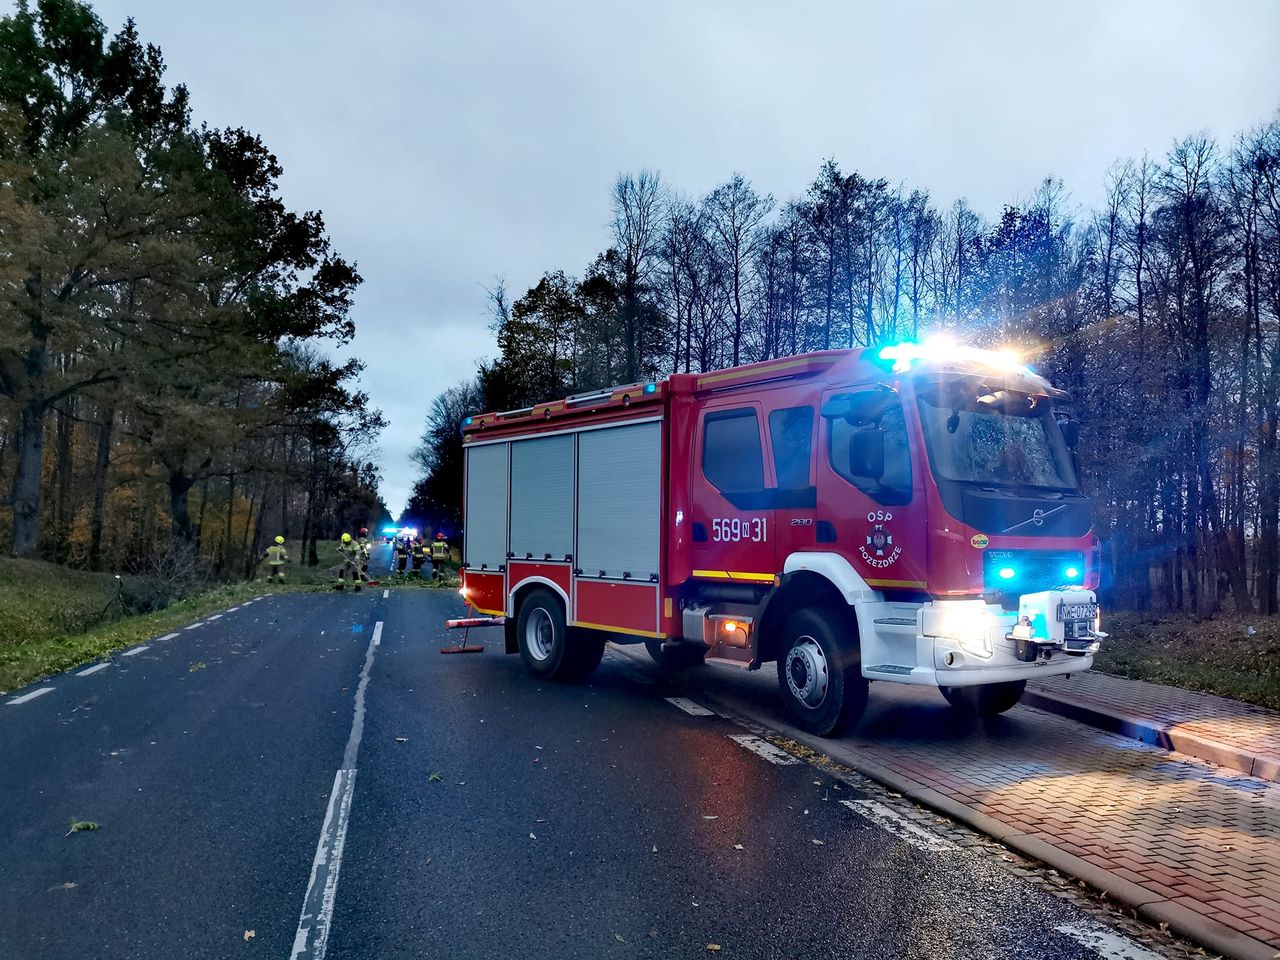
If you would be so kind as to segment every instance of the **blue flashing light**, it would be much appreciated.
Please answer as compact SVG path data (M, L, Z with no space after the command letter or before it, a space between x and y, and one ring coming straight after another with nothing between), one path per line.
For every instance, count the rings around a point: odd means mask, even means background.
M1016 570L1011 567L1002 567L996 572L1001 579L1008 580L1013 579L1016 575Z
M657 385L656 383L649 383L644 386L643 391L646 394L651 394L656 393Z
M1073 580L1080 576L1080 571L1078 567L1074 566L1069 566L1063 571L1066 577Z
M463 422L464 426L473 424L474 417L467 416Z

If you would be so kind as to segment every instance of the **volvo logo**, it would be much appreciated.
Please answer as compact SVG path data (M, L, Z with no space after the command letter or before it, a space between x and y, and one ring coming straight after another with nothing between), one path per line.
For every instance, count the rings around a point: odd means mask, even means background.
M1005 529L1002 533L1008 533L1032 523L1037 527L1042 526L1046 518L1066 508L1066 503L1047 511L1038 508L1034 510L1029 518L1013 525Z

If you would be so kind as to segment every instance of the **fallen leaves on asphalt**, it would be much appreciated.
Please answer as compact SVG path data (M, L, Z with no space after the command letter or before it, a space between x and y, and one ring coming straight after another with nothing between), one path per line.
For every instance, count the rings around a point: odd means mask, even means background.
M443 775L438 772L432 772L427 779L431 782L440 782L445 779Z
M69 836L75 832L94 831L100 829L100 824L95 822L78 820L74 817L70 817L70 828L64 836Z
M721 951L721 945L717 943L708 943L706 946L706 951L710 953L717 953Z
M246 942L256 937L256 930L246 929L243 934L243 938Z
M401 743L408 742L409 738L405 737L398 737L400 736L394 738L397 743Z

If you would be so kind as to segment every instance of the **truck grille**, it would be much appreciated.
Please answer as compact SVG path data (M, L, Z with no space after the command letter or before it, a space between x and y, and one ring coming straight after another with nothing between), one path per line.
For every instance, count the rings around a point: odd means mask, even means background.
M1008 609L1017 609L1019 595L1064 587L1083 587L1085 582L1084 551L989 550L984 553L984 588L987 593L999 595L1002 605Z

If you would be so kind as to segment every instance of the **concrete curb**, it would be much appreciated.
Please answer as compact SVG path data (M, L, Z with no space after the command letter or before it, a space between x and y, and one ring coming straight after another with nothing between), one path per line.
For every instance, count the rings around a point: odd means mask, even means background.
M1085 700L1075 700L1028 686L1020 703L1139 741L1192 756L1238 772L1280 783L1280 757L1258 754L1236 746L1212 741L1151 719L1126 713Z

